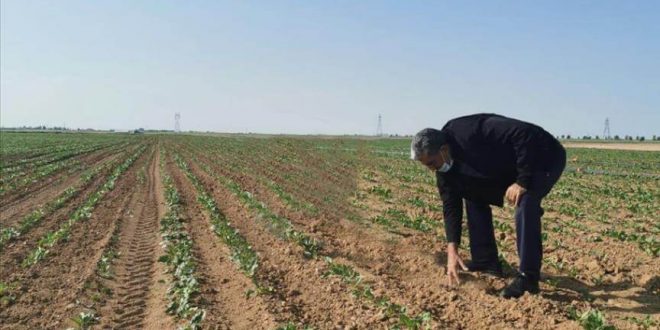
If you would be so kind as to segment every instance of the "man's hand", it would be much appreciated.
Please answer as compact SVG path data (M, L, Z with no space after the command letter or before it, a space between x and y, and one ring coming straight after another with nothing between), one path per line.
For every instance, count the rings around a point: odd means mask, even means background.
M522 196L527 190L523 187L517 184L518 183L513 183L512 185L508 187L505 194L506 200L513 206L518 206L519 203Z
M457 268L459 264L464 271L468 270L464 263L458 254L456 243L449 243L447 249L447 267L448 285L451 286L460 284L458 273L458 269Z

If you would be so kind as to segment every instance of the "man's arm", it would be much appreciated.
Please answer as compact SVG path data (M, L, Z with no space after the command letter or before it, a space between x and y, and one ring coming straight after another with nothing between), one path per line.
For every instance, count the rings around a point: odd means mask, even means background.
M462 198L451 185L445 179L442 174L438 173L437 176L438 187L443 203L444 222L447 241L447 285L452 286L455 284L460 284L458 269L459 265L463 270L468 270L458 254L458 247L460 244L461 235L462 215L463 206L462 203Z
M445 179L442 174L438 173L436 174L439 192L443 203L443 208L444 222L446 237L448 243L455 243L456 247L460 245L462 225L463 208L461 196L456 191Z

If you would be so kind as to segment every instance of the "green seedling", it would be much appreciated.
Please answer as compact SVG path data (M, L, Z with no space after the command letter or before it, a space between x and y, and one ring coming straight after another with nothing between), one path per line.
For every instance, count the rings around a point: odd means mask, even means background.
M585 330L615 330L615 327L607 324L604 315L601 311L594 309L590 309L579 315L574 315L575 318Z
M369 188L368 192L374 194L383 198L384 199L391 199L393 195L391 189L382 187L383 186L374 186L370 188Z
M90 311L91 312L82 312L78 315L70 319L76 324L76 328L74 329L84 330L91 329L91 326L98 323L99 319L94 312Z
M16 297L12 294L12 290L16 289L15 288L15 286L2 282L0 282L0 306L5 306L10 304L14 302L15 298Z
M41 260L45 258L49 251L44 248L40 246L37 247L37 248L30 253L27 258L23 260L22 265L24 267L28 267L33 265Z
M417 196L410 198L407 201L409 204L417 207L422 208L426 207L427 204L426 203L424 200Z
M544 282L551 286L556 287L559 285L560 280L556 278L546 278Z
M362 281L360 274L351 267L347 265L339 264L333 262L331 258L326 258L326 262L328 263L329 268L322 276L327 277L333 275L338 276L345 282L351 284L358 284Z
M428 323L431 319L431 315L427 312L423 312L422 314L415 316L411 317L404 313L399 318L399 324L393 328L395 329L399 329L403 328L408 329L421 329L424 324Z
M650 314L645 317L640 319L641 318L633 317L634 316L625 317L624 319L635 324L636 325L644 329L649 329L658 325L658 322L654 321Z

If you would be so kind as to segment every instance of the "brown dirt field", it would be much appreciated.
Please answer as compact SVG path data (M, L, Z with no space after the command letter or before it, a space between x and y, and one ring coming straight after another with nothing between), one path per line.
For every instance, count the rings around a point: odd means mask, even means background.
M558 306L554 301L535 296L527 296L519 301L507 301L496 297L496 293L507 284L505 280L465 274L464 285L452 291L445 286L444 265L446 261L433 234L424 234L405 229L401 230L402 235L393 234L368 223L358 223L344 219L330 221L325 215L313 220L297 212L292 212L267 189L261 187L248 177L240 177L240 182L244 189L252 192L274 211L287 217L299 228L324 242L326 253L343 262L354 266L372 285L377 293L382 293L411 308L412 312L430 311L435 320L444 327L455 328L477 328L492 327L499 328L520 327L540 329L561 328L576 328L575 324L562 315ZM231 175L218 166L212 166L217 173ZM521 304L525 307L518 311Z
M247 211L233 194L218 184L190 163L196 176L212 191L217 203L230 220L245 237L260 257L260 270L258 275L269 282L275 284L277 295L281 296L286 307L297 317L297 321L320 328L353 327L369 328L378 326L382 317L376 308L361 303L353 297L349 288L337 278L321 278L327 267L323 261L314 259L303 259L302 249L295 244L281 240L266 229L267 225L257 216Z
M121 153L121 150L117 150L113 148L104 148L91 153L79 155L72 158L80 163L77 165L63 168L43 178L38 181L13 191L6 191L2 197L4 200L2 205L0 205L0 220L3 224L11 219L16 218L15 211L19 212L23 209L22 204L40 205L39 202L43 200L48 201L48 197L55 197L58 193L58 187L62 191L68 187L63 184L70 184L76 181L84 171ZM40 195L44 195L42 199Z
M81 190L80 193L69 201L66 205L52 213L44 216L40 223L29 231L10 242L3 249L0 260L0 278L8 278L16 268L14 266L19 264L37 245L39 240L47 233L57 229L70 215L74 210L83 204L90 194L92 194L105 180L111 169L107 168Z
M66 175L60 175L56 174L50 176L30 187L26 187L26 192L12 195L4 201L0 207L0 223L4 226L14 226L25 216L37 208L53 200L66 189L75 185L80 179L86 170L118 158L123 154L119 152L101 151L97 154L89 155L80 160L86 165Z
M163 326L171 326L170 319L165 313L163 306L166 288L162 286L157 286L157 279L156 267L160 250L159 246L160 238L158 230L158 224L165 212L158 163L158 154L153 147L148 158L146 179L144 183L138 183L134 188L134 197L118 221L118 241L114 249L120 254L112 263L113 278L105 280L98 278L103 287L112 291L112 296L100 306L97 311L101 319L101 327L120 328L159 328Z
M320 155L305 158L305 149L269 150L278 154L296 153L297 161L289 163L269 155L245 160L231 154L218 155L203 148L176 142L179 136L170 140L150 140L145 151L117 181L115 186L93 210L91 219L74 224L68 241L57 243L44 260L26 269L19 265L45 234L54 230L106 180L108 168L62 208L45 217L35 228L8 244L0 254L0 283L9 284L14 301L0 303L0 329L66 328L74 325L71 318L84 311L93 311L99 319L97 328L138 329L174 329L183 323L166 312L172 275L159 259L163 252L160 224L168 209L162 177L169 175L180 196L183 229L192 239L192 254L196 264L195 275L202 291L190 300L206 312L203 329L273 329L286 324L307 325L319 329L386 329L398 321L373 303L355 296L351 286L336 276L322 276L329 268L324 256L355 269L374 294L406 307L409 316L428 312L432 329L580 329L580 325L568 317L567 306L575 306L581 311L592 305L607 313L609 322L623 328L631 328L623 319L629 316L659 315L657 259L641 253L636 245L605 236L597 245L609 255L606 262L597 261L586 253L576 256L575 250L591 250L590 233L577 231L569 249L558 249L546 244L544 252L577 269L579 275L572 278L544 267L543 277L557 283L541 282L541 294L524 296L517 300L500 299L497 294L510 280L462 272L462 286L450 288L445 285L445 242L434 231L424 232L402 227L389 228L368 219L393 206L411 214L422 214L435 220L439 229L443 226L441 210L415 208L404 201L420 195L428 204L437 194L425 181L403 182L377 166L370 168L377 183L368 180L345 159L329 160ZM259 265L254 280L243 273L232 257L232 250L214 233L207 210L197 201L198 191L172 158L175 153L182 157L222 213L258 255ZM305 258L301 246L274 233L268 219L246 206L237 195L216 179L217 175L231 179L275 214L289 220L296 231L323 242L319 258ZM11 210L13 220L52 198L81 176L79 172L67 177L62 173L52 176L61 183L33 187L33 193L0 204L0 210ZM269 179L315 205L317 213L294 208L271 188ZM370 193L361 199L362 208L350 204L355 192L364 192L376 184L392 190L391 201ZM496 232L511 264L516 265L513 234ZM114 251L109 277L99 273L99 260ZM494 218L514 224L510 209L494 209ZM84 159L92 166L111 159L113 155L99 153ZM560 226L571 219L551 210L544 216ZM602 283L595 285L582 274L600 276ZM256 283L274 290L254 294ZM594 232L604 231L607 225L589 226ZM562 234L549 232L549 239L563 239ZM465 261L470 257L466 249L459 251ZM250 161L260 166L251 172Z
M565 142L561 144L568 148L589 148L600 149L623 150L650 151L660 151L660 143L648 142L650 143L609 143L571 142Z
M2 198L6 199L8 203L25 196L50 184L60 181L71 175L81 171L87 166L106 156L114 148L103 148L101 149L85 153L68 158L60 161L73 161L73 164L68 164L62 168L59 169L35 182L29 183L24 186L17 187L14 189L8 189L2 193ZM33 170L27 170L26 175L15 178L15 180L19 180L32 173Z
M42 147L42 149L22 154L21 153L12 155L4 156L2 160L6 168L16 166L19 161L30 163L54 156L59 151L53 150L49 147ZM129 144L120 142L118 143L109 143L103 144L101 149L112 148L117 147L121 145L125 146Z
M187 179L174 164L168 162L167 170L172 177L178 190L182 197L185 210L185 220L188 224L187 230L191 235L194 246L194 254L199 267L200 282L202 286L202 306L207 312L205 323L212 324L221 329L250 328L250 324L260 324L266 327L274 328L278 321L289 319L291 315L275 303L268 302L261 294L250 298L246 294L247 290L255 288L254 284L244 275L230 259L231 252L210 229L211 224L206 213L198 204L196 200L196 192Z
M146 157L144 152L140 159L133 164L118 180L115 188L106 195L93 212L91 219L77 223L72 229L68 242L61 242L56 245L46 259L27 269L20 266L20 260L15 259L13 264L5 259L6 255L2 254L4 283L18 283L16 301L0 311L0 316L3 320L2 329L13 329L60 328L72 325L68 318L72 317L77 293L83 290L87 279L95 272L96 264L109 241L113 232L113 225L137 197L134 190L136 178L135 172Z
M589 295L593 300L592 305L607 313L609 322L621 328L626 328L631 325L620 321L628 317L642 319L649 315L660 315L660 297L649 284L653 282L660 264L660 260L640 252L635 244L625 243L609 237L602 237L598 244L598 250L607 251L607 263L600 262L593 256L594 242L589 240L608 227L596 222L589 225L588 230L575 237L555 237L555 232L544 230L551 240L555 238L570 242L566 248L556 249L547 241L544 245L544 255L549 255L578 270L580 279L576 279L557 272L545 262L542 271L542 279L558 282L556 287L541 283L541 296L559 303L566 304L584 299L583 295ZM413 189L402 190L397 188L402 183L389 177L386 183L380 176L384 173L376 173L378 184L395 191L396 199L389 204L377 198L372 198L366 202L369 209L365 218L378 214L392 205L402 205L401 201L414 196L416 194L408 195ZM518 261L515 249L515 234L502 232L496 229L496 236L509 245L509 249L500 249L512 257L507 258L512 265L516 266ZM501 208L493 207L494 218L514 226L513 209L509 207ZM544 221L566 223L573 218L548 210L543 217ZM490 292L495 291L493 287L500 288L504 285L502 281L491 282ZM589 282L593 277L602 279L603 283L595 285ZM361 182L360 187L364 191L374 183ZM441 221L443 215L430 212L431 216ZM586 256L575 251L593 251ZM406 212L413 213L417 211L405 206ZM462 256L469 258L469 252Z
M168 286L167 279L166 268L164 264L158 261L162 248L158 247L154 255L153 268L153 280L150 294L146 301L148 308L144 318L143 324L149 325L155 329L169 329L174 327L174 321L171 316L166 315L167 302L166 298ZM154 148L154 160L148 176L156 198L158 209L158 221L163 218L166 212L166 203L162 193L164 190L162 180L163 173L161 173L160 162L160 154L157 148ZM160 235L157 233L158 238L160 243Z

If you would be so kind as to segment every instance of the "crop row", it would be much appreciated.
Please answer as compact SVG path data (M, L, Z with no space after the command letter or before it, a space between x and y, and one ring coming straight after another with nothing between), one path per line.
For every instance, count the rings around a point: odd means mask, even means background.
M81 177L78 185L74 187L69 187L45 205L36 209L20 220L17 226L4 228L0 229L0 252L6 244L26 233L39 224L44 217L59 209L67 203L73 198L79 195L82 190L105 169L113 165L114 161L109 161L94 168L84 173Z
M227 165L227 170L234 175L252 175L256 173L270 181L274 181L291 195L297 197L302 203L315 205L315 208L334 216L339 216L349 211L344 202L354 184L352 172L355 160L340 153L330 153L326 155L315 152L310 152L310 148L305 141L292 141L285 139L262 140L256 139L203 139L198 141L191 141L186 144L190 149L198 151L212 151L209 155ZM257 152L260 150L269 150L269 153ZM322 184L311 185L315 182Z
M121 134L93 134L77 133L73 134L39 133L15 133L4 131L0 132L2 143L0 154L0 168L6 168L50 158L57 154L84 149L96 146L111 146L123 143L127 143L136 144L137 140L143 140L143 137Z
M46 257L52 247L58 242L68 240L69 234L71 229L77 222L87 220L90 218L94 209L101 199L110 191L114 189L117 180L132 164L142 153L146 147L142 146L139 150L114 169L112 173L107 178L106 182L87 198L87 200L70 215L67 221L61 224L59 228L46 234L39 240L38 245L22 262L23 267L30 267Z
M261 175L249 175L254 178L274 192L288 205L293 207L292 201L297 200L293 194L283 191L288 188L296 191L295 186L302 187L307 185L311 176L307 173L294 178L293 174L308 171L310 167L302 163L297 155L285 153L281 154L269 147L274 154L274 159L291 161L302 167L284 172L282 181L282 173L276 173L278 164L271 163L265 164L261 163L263 156L257 154L246 157L236 156L232 157L233 151L241 149L235 146L227 152L227 148L203 148L207 150L223 150L222 161L231 172L245 173L245 167L249 165L243 160L248 159L252 162L251 170ZM394 223L399 223L406 227L423 231L429 231L438 226L437 221L424 214L417 214L411 217L401 210L391 208L381 215L373 217L372 221L392 227ZM305 205L302 211L311 214L318 213L318 209L312 202L304 201L299 205ZM382 195L386 198L391 196L391 189L381 189L377 186L369 192ZM303 198L312 196L317 194L310 194L308 189ZM424 203L421 199L416 198L417 203ZM255 149L245 146L243 149ZM325 160L317 163L326 164ZM332 185L333 184L329 183L321 186ZM282 182L286 187L277 183ZM205 151L205 155L210 154Z
M327 256L325 259L329 268L322 276L326 277L331 276L337 276L351 287L353 295L360 299L364 300L381 308L384 314L388 318L395 318L398 322L390 329L399 329L403 328L410 329L419 329L430 322L432 318L429 312L423 312L416 316L410 316L405 306L391 302L389 298L385 296L375 294L369 284L363 282L362 277L358 272L348 265L337 263Z
M167 306L167 313L175 316L179 319L188 320L185 329L201 329L201 324L205 316L205 311L199 307L194 297L200 293L199 282L195 276L196 266L192 252L193 243L191 237L186 231L180 213L181 206L180 197L170 177L166 175L163 179L165 199L167 204L167 211L161 222L161 233L165 254L158 259L168 265L168 272L172 277L172 283L168 290L169 302Z
M46 165L27 175L16 178L11 176L8 176L6 181L2 182L0 189L0 194L2 194L10 192L35 182L56 172L80 163L77 159L68 159L66 160Z
M289 153L282 153L269 148L275 154L273 158L278 162L272 163L264 163L270 160L272 160L259 155L252 155L249 157L252 164L252 170L260 175L250 175L267 187L281 198L289 206L302 209L307 214L313 216L318 214L320 210L315 204L309 201L299 201L289 190L296 182L295 178L287 172L284 179L279 175L267 175L267 173L275 173L280 165L285 164L288 166L298 166L303 165L301 161L295 154ZM219 148L209 146L206 150L211 150L215 151L222 150L222 153L213 153L214 156L226 166L227 173L239 175L245 173L245 167L248 165L245 159L241 156L239 147L229 142L226 149L224 145ZM307 167L296 167L301 171L291 171L306 177L314 176L309 172ZM200 145L188 144L186 148L199 151L202 147ZM299 190L305 187L298 186ZM246 145L245 148L251 148ZM211 155L210 152L205 155Z
M277 232L284 234L278 237L297 243L303 248L303 256L307 258L314 258L321 257L325 260L329 270L322 274L322 277L337 276L350 286L352 292L355 297L376 306L381 309L387 318L393 318L397 320L394 329L402 328L417 329L430 322L431 316L427 311L417 316L410 316L405 306L394 303L386 296L376 296L373 292L370 285L363 282L360 274L349 265L335 262L328 256L323 254L320 248L320 244L301 231L296 230L288 219L270 210L266 204L260 201L252 194L230 179L217 175L204 163L197 164L209 175L215 178L221 184L226 187L242 201L245 207L258 214L269 221L268 228L276 228ZM296 202L289 204L303 207L296 210L300 211L305 208L303 203Z
M2 168L2 173L5 178L10 178L14 176L6 176L9 174L25 175L30 171L38 168L44 166L71 158L80 155L93 152L107 148L111 150L115 149L119 149L127 144L117 144L112 147L108 148L108 145L96 145L88 147L68 149L64 151L51 154L48 154L47 157L42 157L30 161L22 160L16 165L10 167Z
M122 142L115 139L91 140L81 137L85 141L80 141L75 139L57 142L51 141L43 136L37 141L31 141L34 142L45 143L45 146L37 147L30 145L30 142L22 143L20 148L13 148L5 143L6 140L10 143L19 141L16 141L15 135L2 133L3 137L2 149L0 152L2 155L2 162L0 162L0 168L3 172L7 170L14 171L13 167L23 168L27 166L41 165L55 160L61 156L73 153L78 153L83 150L88 150L91 148L112 146Z
M310 258L316 257L322 245L319 241L295 229L289 220L273 212L262 202L256 199L254 195L247 191L243 190L239 184L228 178L214 174L206 164L200 164L200 166L207 174L211 175L236 196L247 208L260 215L262 219L269 222L268 228L273 232L280 237L296 243L302 247L304 252L304 256ZM299 207L304 207L295 201L289 196L288 200ZM288 196L285 192L280 190L280 196Z
M97 261L96 265L95 274L100 278L95 278L93 274L85 281L84 288L85 291L91 291L90 297L94 304L98 303L105 299L109 298L113 293L112 289L108 288L100 279L112 279L115 275L112 267L116 259L121 255L117 248L120 237L119 231L120 227L118 222L115 222L115 227L111 237L101 256ZM93 325L98 324L101 320L93 306L87 306L78 299L76 299L75 304L85 306L85 310L79 312L69 319L76 325L75 329L92 329Z
M216 235L221 238L224 243L229 246L232 253L232 258L238 265L241 270L249 277L255 280L254 276L259 264L257 255L247 241L230 223L226 217L220 210L212 197L207 193L205 188L201 182L192 172L185 161L177 155L173 156L178 166L186 175L197 191L197 199L207 212L211 220L213 230Z
M19 188L43 178L57 171L71 167L80 163L76 156L83 154L92 153L105 148L104 146L95 146L84 149L66 152L61 155L57 155L51 159L46 159L38 166L31 164L27 164L2 170L2 178L0 178L0 184L2 188L1 192L7 191Z
M618 283L615 275L624 272L624 280L636 280L628 276L640 276L629 272L637 262L646 263L657 255L657 236L660 229L655 218L657 207L657 179L637 177L633 181L617 175L580 173L581 159L570 165L560 182L546 199L543 237L548 268L581 280L606 274L606 280ZM341 179L337 176L351 176L354 172L341 166L344 156L333 158L337 152L324 156L321 152L306 154L304 148L309 142L294 146L298 141L259 139L217 139L205 138L198 141L190 139L178 141L188 146L180 150L193 150L208 164L223 163L212 169L236 182L247 182L267 188L289 207L308 214L343 214ZM356 193L361 211L373 212L365 218L391 225L405 225L395 219L410 221L421 215L437 222L441 205L435 189L433 176L416 163L403 157L383 156L376 154L359 163L366 171L359 176L367 181L375 177L381 184L362 186ZM513 221L513 208L494 209L497 238L503 258L515 256ZM632 259L613 273L609 264L620 261L621 248L633 244L648 254ZM645 157L632 160L631 171L648 170L653 171L653 158ZM617 171L617 156L596 165L611 171ZM599 271L592 271L585 266L597 261ZM569 154L581 155L582 151L569 150ZM559 277L550 274L547 284ZM567 250L569 243L581 248ZM601 280L594 278L592 283L600 286ZM322 174L333 169L339 174ZM327 146L334 149L333 142L324 142ZM302 208L301 205L309 205L314 208ZM576 241L565 241L568 236ZM641 271L648 269L648 264Z

